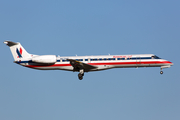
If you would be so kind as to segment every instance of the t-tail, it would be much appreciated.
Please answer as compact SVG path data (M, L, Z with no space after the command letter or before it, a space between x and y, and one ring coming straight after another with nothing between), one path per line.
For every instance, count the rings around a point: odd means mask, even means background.
M26 59L32 58L32 55L27 52L22 46L20 43L16 43L11 41L6 41L4 42L8 47L9 45L10 49L15 61L18 61L25 58Z

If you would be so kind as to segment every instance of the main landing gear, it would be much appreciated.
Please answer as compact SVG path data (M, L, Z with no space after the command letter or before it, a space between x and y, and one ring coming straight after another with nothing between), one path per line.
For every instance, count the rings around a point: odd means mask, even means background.
M82 80L84 75L84 70L82 68L79 72L78 76L79 80Z

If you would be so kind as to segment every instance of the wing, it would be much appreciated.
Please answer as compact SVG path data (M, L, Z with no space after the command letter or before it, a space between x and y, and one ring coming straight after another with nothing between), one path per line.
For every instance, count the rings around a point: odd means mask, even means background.
M82 69L86 70L84 71L89 71L89 70L97 68L96 66L90 65L76 60L72 59L66 59L71 62L69 63L74 67L74 71L78 71Z

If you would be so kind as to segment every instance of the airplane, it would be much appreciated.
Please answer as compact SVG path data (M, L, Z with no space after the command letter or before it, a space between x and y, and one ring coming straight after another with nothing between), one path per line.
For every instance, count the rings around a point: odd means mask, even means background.
M159 58L159 57L153 54L147 54L127 55L110 55L90 56L67 56L63 57L54 55L38 55L30 54L23 48L21 44L17 42L17 43L10 41L4 41L4 43L8 46L9 46L15 61L13 62L26 67L41 70L64 70L68 71L79 72L78 76L79 80L82 80L85 72L105 70L115 68L128 68L149 67L160 67L161 69L160 74L164 74L163 73L162 69L172 67L173 63L167 60Z

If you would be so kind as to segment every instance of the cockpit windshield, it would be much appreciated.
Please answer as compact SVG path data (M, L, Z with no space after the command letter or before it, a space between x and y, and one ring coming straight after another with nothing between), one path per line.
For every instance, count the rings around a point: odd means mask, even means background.
M152 59L162 59L158 57L159 56L154 55L153 57L152 55Z

